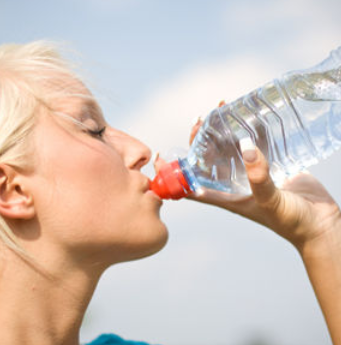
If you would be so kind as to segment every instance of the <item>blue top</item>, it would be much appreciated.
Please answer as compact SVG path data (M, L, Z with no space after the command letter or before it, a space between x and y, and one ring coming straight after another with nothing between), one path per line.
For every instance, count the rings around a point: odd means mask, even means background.
M85 344L88 345L150 345L146 343L145 342L135 341L124 340L124 339L116 335L112 334L102 334L92 342Z

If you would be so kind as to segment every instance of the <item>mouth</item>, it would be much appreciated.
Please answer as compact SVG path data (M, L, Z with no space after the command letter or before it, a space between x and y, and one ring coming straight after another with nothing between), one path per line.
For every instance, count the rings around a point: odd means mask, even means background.
M158 204L159 202L160 207L163 203L163 200L154 192L151 190L147 190L145 194L149 196L152 196L150 197L157 201Z
M151 180L148 179L146 185L144 189L144 193L145 193L152 196L154 198L160 202L161 205L163 202L163 200L150 188Z
M142 186L142 190L144 194L145 193L149 191L150 189L151 180L148 178L146 178Z
M145 178L142 184L141 191L142 189L143 194L150 196L153 199L161 206L163 204L163 200L152 190L151 191L150 184L151 186L151 181L149 178Z

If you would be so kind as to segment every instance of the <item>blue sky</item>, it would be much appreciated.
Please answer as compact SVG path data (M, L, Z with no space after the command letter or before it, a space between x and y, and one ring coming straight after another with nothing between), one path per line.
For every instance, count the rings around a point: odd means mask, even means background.
M159 150L163 153L175 146L186 147L191 120L198 115L204 116L222 99L230 101L288 70L304 68L319 62L328 55L329 51L341 45L340 0L253 0L225 1L219 0L173 1L141 0L72 0L46 1L0 0L0 42L26 42L37 39L48 39L66 42L78 53L73 55L81 64L93 90L101 102L109 122L146 142L154 151ZM297 253L288 243L261 227L237 216L211 207L183 200L179 202L166 202L161 215L169 227L170 239L168 246L159 254L151 258L114 267L106 272L91 303L82 332L82 340L89 340L101 332L115 332L127 338L171 345L214 345L227 344L250 345L258 339L273 345L291 344L310 345L331 344L322 316ZM341 200L338 172L341 154L337 153L331 158L310 170L327 186L336 200ZM145 170L151 177L153 173L150 166Z

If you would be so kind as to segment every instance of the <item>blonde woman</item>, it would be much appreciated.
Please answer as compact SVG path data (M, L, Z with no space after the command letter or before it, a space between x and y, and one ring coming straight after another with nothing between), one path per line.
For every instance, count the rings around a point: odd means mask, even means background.
M84 314L101 275L107 267L117 263L141 258L158 252L167 242L167 228L158 215L162 202L149 188L149 180L139 171L150 159L150 151L144 144L107 124L96 101L84 84L52 46L43 42L34 42L26 45L4 45L0 47L0 304L0 344L13 345L79 345L79 331ZM334 344L341 344L339 326L341 319L340 272L340 210L322 186L309 175L302 175L288 185L286 191L276 190L269 176L265 160L259 151L251 148L244 155L254 195L241 202L232 202L226 194L209 191L196 199L223 207L259 222L271 228L295 245L303 259L330 329ZM125 340L112 334L102 336L90 344L144 344ZM157 160L156 169L162 163Z

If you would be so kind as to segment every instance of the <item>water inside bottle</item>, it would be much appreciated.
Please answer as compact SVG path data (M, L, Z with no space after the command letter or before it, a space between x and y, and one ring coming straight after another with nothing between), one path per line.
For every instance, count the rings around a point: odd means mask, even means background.
M213 110L199 131L192 145L187 158L187 163L190 167L191 172L188 177L194 184L231 193L249 194L250 190L239 146L239 140L249 136L261 150L269 161L270 173L276 184L280 185L287 178L318 162L320 158L325 158L341 146L341 68L323 72L289 73L280 80L275 80L254 91L230 104Z

